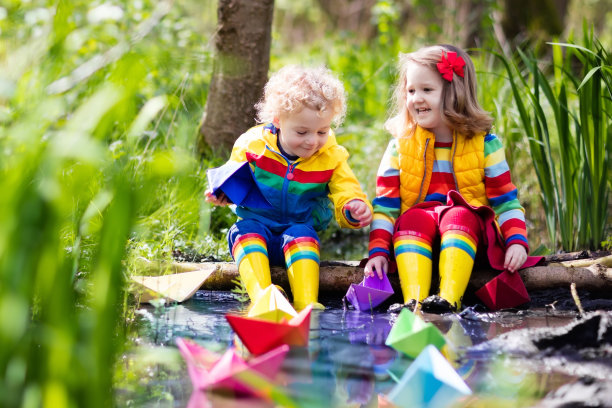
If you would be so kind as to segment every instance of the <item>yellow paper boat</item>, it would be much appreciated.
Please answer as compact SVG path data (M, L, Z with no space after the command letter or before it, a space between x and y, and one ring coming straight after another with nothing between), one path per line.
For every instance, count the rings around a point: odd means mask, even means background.
M136 283L136 291L141 292L141 302L149 302L154 299L161 298L165 298L180 303L192 297L195 293L214 271L215 267L193 271L159 276L132 276L131 280Z
M275 285L270 285L265 289L253 303L248 313L248 317L253 317L278 323L284 320L289 320L298 315L296 311Z

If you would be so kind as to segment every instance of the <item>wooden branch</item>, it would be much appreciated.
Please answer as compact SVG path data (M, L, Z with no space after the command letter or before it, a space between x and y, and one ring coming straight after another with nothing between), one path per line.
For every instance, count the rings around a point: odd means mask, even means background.
M576 265L570 262L564 263L550 263L544 266L537 266L521 270L520 273L528 290L562 287L568 287L575 282L576 288L597 292L605 291L609 292L612 287L612 268L607 266L611 260L609 255ZM201 288L209 290L231 290L236 284L231 281L239 277L236 265L232 262L215 262L193 263L176 262L169 264L159 264L140 258L137 267L139 274L159 275L166 273L174 273L198 270L213 270L212 274ZM357 283L363 279L363 269L359 267L359 261L325 261L321 263L320 276L320 292L343 292L347 290L351 283ZM489 269L487 270L474 270L467 290L477 290L500 272ZM286 271L281 267L273 267L271 271L273 282L288 290L289 286ZM390 274L389 278L396 292L400 292L398 274Z

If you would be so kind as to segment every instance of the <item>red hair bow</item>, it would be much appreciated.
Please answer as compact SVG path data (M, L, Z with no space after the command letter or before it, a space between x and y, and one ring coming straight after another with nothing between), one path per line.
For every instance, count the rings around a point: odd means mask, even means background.
M452 81L453 77L453 72L462 77L464 77L464 73L463 68L465 66L465 62L461 56L457 56L457 52L447 52L445 57L445 53L443 52L440 60L437 64L437 69L441 74L443 78L450 82Z

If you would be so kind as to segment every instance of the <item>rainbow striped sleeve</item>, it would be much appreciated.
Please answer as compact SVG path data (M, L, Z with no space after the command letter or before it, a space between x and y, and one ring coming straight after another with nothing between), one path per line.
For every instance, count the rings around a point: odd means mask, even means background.
M396 139L392 139L387 148L381 162L377 173L376 188L376 197L373 201L374 214L370 232L369 249L369 257L382 256L390 257L390 251L395 220L399 215L401 206L399 187L400 183L399 178L399 172L398 155L396 143Z
M523 245L527 250L529 249L525 221L524 209L519 202L517 196L517 187L512 183L508 164L505 158L504 149L500 140L494 134L488 134L485 138L485 183L486 193L491 206L496 214L506 246L517 244Z

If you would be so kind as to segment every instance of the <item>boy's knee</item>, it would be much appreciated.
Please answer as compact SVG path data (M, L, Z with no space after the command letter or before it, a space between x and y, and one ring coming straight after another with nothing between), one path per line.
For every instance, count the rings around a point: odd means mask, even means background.
M230 252L231 252L234 245L237 240L242 236L248 234L253 234L253 233L261 235L264 239L264 240L268 241L269 237L269 231L265 225L255 220L248 219L244 219L237 222L230 228L227 235Z
M285 247L289 243L299 238L306 237L311 238L317 241L320 244L318 235L312 226L301 224L299 225L295 225L288 228L283 232L282 241L282 246Z

